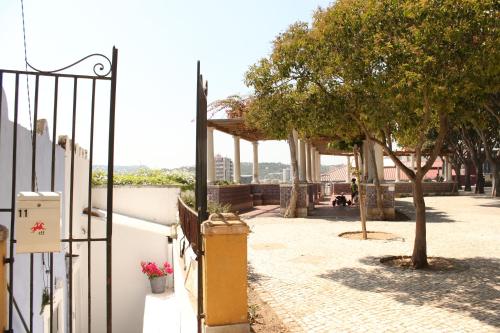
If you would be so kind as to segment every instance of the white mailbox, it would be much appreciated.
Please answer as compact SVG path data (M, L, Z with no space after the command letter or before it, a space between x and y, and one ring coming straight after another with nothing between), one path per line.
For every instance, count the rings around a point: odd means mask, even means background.
M60 252L61 206L60 194L53 192L20 192L17 197L16 222L16 253L49 252Z

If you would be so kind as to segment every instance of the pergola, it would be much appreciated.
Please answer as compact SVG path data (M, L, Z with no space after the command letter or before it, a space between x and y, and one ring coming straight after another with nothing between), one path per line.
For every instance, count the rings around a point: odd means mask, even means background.
M258 162L258 141L278 140L278 137L272 137L254 129L248 127L243 118L234 118L232 119L207 119L207 181L210 183L215 180L215 162L213 133L214 129L233 136L234 144L234 181L239 184L241 175L240 168L240 139L246 140L252 143L253 147L253 176L252 183L259 183ZM321 155L335 155L346 156L347 160L347 166L350 166L350 157L352 154L347 152L333 149L328 146L329 138L318 138L309 140L298 139L297 143L299 177L300 181L307 182L321 182L320 159ZM348 173L350 177L350 167Z
M235 183L240 183L241 174L240 163L240 139L246 140L252 143L253 147L253 173L252 183L260 183L259 177L258 158L258 141L278 140L278 138L267 135L258 130L248 127L243 118L234 118L230 119L207 119L207 180L209 184L215 182L215 161L213 133L214 129L232 136L234 141L234 179ZM299 180L302 182L320 182L321 178L320 163L321 155L346 156L346 182L350 182L352 176L350 159L353 154L350 152L334 149L328 145L332 138L324 137L320 137L306 140L301 138L296 142L298 157L298 162ZM382 182L384 178L384 165L383 161L384 153L381 146L375 145L375 160L379 178ZM410 156L410 166L415 169L415 156L414 152L406 149L395 152L399 156ZM445 180L451 180L451 164L446 157L445 161L446 165ZM396 182L400 181L400 168L396 164ZM362 149L365 156L369 154L367 146L363 145ZM362 168L369 167L361 165Z

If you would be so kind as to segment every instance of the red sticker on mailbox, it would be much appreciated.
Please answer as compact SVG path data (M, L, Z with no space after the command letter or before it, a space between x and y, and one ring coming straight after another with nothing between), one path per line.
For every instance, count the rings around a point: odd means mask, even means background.
M46 230L45 223L41 221L37 221L31 229L32 234L33 233L38 232L42 232Z

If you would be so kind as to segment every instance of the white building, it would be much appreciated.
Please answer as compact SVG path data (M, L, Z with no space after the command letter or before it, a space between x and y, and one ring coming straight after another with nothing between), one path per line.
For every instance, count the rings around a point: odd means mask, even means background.
M215 180L220 180L233 181L233 163L231 159L226 157L223 157L219 154L215 156Z

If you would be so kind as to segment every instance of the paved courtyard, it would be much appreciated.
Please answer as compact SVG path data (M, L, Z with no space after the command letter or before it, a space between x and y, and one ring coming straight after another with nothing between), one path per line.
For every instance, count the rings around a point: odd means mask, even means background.
M397 199L397 205L410 216L410 221L390 222L368 222L368 230L391 232L402 237L405 241L351 240L336 237L340 232L360 230L359 222L345 215L341 218L315 218L288 220L274 217L258 217L247 220L252 231L249 237L249 260L251 272L251 283L264 301L268 302L292 332L500 332L500 200L487 197L458 196L454 197L426 197L428 212L427 237L429 255L456 259L462 271L438 272L403 270L382 266L377 259L389 255L411 255L415 224L411 214L412 198Z

